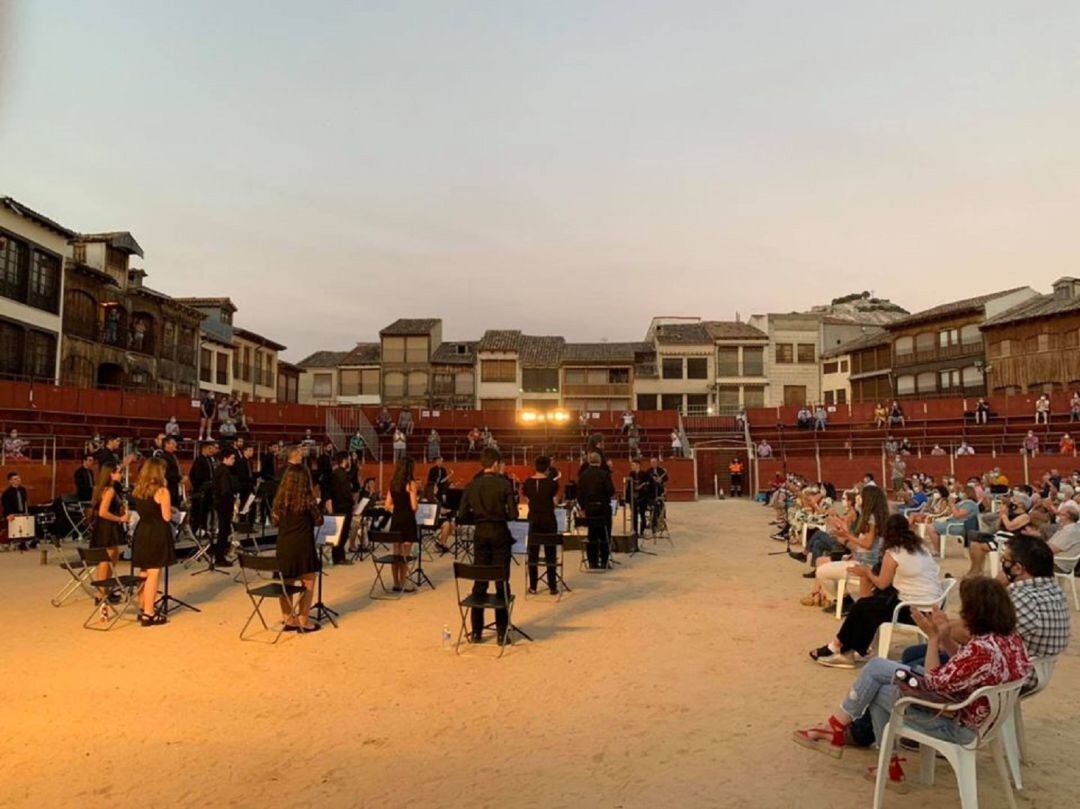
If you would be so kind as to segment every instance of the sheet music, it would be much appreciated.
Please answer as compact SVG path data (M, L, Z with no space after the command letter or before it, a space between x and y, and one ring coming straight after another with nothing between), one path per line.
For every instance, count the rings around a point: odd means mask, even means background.
M344 518L340 516L326 515L322 525L317 528L315 540L316 545L327 545L331 547L335 547L341 542L341 535L344 524Z
M371 498L361 498L355 506L353 510L353 516L358 518L362 516L367 507L371 503Z
M438 505L434 503L419 503L416 512L417 525L424 527L434 527L438 516Z
M248 495L247 500L243 503L239 511L239 515L246 515L249 511L251 507L256 501L256 497L254 493Z
M527 541L529 533L529 522L520 520L508 521L509 532L513 538L513 543L510 551L515 554L525 554L527 551Z

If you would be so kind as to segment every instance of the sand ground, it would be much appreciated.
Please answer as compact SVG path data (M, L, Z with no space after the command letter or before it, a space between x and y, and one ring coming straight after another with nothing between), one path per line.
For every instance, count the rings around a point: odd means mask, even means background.
M869 807L872 787L860 777L872 754L853 750L838 762L797 747L790 740L792 729L822 720L845 692L853 674L815 666L805 654L836 630L833 618L796 603L805 588L800 566L786 557L765 555L779 546L767 539L769 513L751 503L706 501L670 506L676 547L626 560L616 572L598 576L567 569L573 592L560 601L521 598L522 569L513 569L519 599L516 622L536 637L497 660L491 644L457 656L441 647L441 629L458 621L448 560L430 566L438 588L389 603L367 599L373 569L367 564L332 571L326 580L326 601L342 612L340 627L304 637L287 636L276 646L237 640L248 606L240 586L223 577L174 575L174 593L204 608L202 614L178 613L168 627L95 633L81 629L88 600L53 609L47 601L63 580L57 567L39 567L37 554L0 554L0 589L8 617L0 659L4 682L0 727L0 806L12 807L260 807L544 807L829 807ZM1075 805L1074 764L1080 733L1073 696L1080 685L1075 643L1056 673L1053 686L1024 709L1035 763L1027 768L1020 805L1050 809ZM942 765L937 785L888 799L889 806L958 807L951 773ZM1005 806L989 757L980 762L983 807Z

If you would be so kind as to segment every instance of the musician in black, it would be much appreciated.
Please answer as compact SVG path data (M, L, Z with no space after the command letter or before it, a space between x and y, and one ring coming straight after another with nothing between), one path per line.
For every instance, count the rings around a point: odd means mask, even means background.
M227 558L230 542L236 495L236 490L232 471L237 459L236 451L229 446L221 454L220 460L213 473L212 486L213 504L217 517L217 537L214 547L214 567L229 567L232 563Z
M252 461L254 454L254 447L249 445L240 446L242 439L238 439L234 448L237 453L236 460L232 470L236 492L242 509L246 503L249 497L254 491L254 474L252 466Z
M445 505L445 493L452 477L444 465L444 460L441 455L434 459L433 465L429 468L425 492L432 501L441 505Z
M586 458L579 468L579 479L583 472L587 469L590 464L587 456L592 453L596 453L600 459L600 466L605 469L610 473L611 466L606 457L604 450L604 440L602 434L594 434L588 438L586 453Z
M90 503L93 499L95 479L94 468L94 457L91 455L86 455L83 459L81 466L75 470L74 477L74 481L76 492L76 496L81 503Z
M193 531L206 531L213 498L212 485L216 464L213 457L215 442L207 441L200 446L200 453L193 462L189 470L191 510L191 527Z
M625 500L633 516L633 535L640 537L644 535L646 524L646 517L653 501L651 478L649 472L643 471L639 461L633 460L631 464L631 470L626 480Z
M0 505L3 511L3 516L7 523L9 535L10 537L10 527L15 516L28 515L28 497L26 488L22 486L21 478L18 472L9 472L7 476L8 485L0 497ZM18 547L19 551L24 551L28 548L25 540L20 540ZM36 547L36 539L31 541L31 547Z
M669 478L667 470L661 466L658 458L654 457L650 459L650 467L647 473L650 478L651 512L652 523L655 527L657 518L664 504L667 483Z
M612 516L611 509L611 498L616 494L610 471L602 465L601 454L591 451L587 457L587 467L579 475L577 498L579 506L584 512L588 523L588 532L586 553L590 569L606 569L609 561Z
M102 447L99 448L94 454L94 458L98 465L99 471L102 467L107 465L117 468L122 465L120 455L121 439L116 436L110 436Z
M352 461L349 453L342 451L334 455L334 466L328 479L328 490L326 494L330 513L340 517L343 521L342 531L338 543L331 548L331 557L334 565L350 565L353 561L346 559L346 540L349 535L354 503L350 472Z
M169 435L164 438L160 457L166 464L165 477L165 483L170 496L170 501L174 509L181 509L180 487L182 475L178 459L176 455L177 445L177 437Z
M523 492L528 501L529 536L536 534L558 534L557 522L555 514L555 500L558 490L558 483L548 475L551 465L550 457L540 456L534 461L535 474L526 480L523 485ZM554 595L558 594L557 572L556 568L557 546L544 546L546 566L546 575L549 591ZM528 550L528 567L529 593L536 593L539 576L538 563L540 547L530 546Z
M458 518L461 523L474 523L474 564L484 566L499 566L505 573L508 581L496 583L496 593L509 598L509 570L512 540L507 521L516 518L517 510L512 490L507 482L497 471L501 456L497 449L487 447L481 453L482 473L471 481L463 492ZM495 609L495 618L500 646L508 641L509 617L506 609ZM473 642L481 642L484 623L483 608L473 608L471 616L471 633ZM473 588L473 596L484 596L488 589L488 582L475 582Z

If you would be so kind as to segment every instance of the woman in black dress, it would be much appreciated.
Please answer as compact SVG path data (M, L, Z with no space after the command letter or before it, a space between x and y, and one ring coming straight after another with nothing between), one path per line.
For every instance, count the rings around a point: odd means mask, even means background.
M127 544L124 526L129 521L120 486L121 472L118 466L107 464L102 467L97 479L91 500L92 504L93 523L89 547L106 549L113 566L119 561L120 546ZM97 566L96 576L100 582L110 575L110 564L102 563ZM97 603L108 594L105 590L100 590Z
M529 534L554 534L558 533L555 512L555 499L560 485L549 474L551 459L546 456L539 456L534 461L535 474L527 479L523 486L523 493L528 501ZM554 595L558 595L558 585L556 571L557 548L553 546L545 546L546 575L549 591ZM538 567L539 547L528 547L528 565L529 593L536 594L539 575Z
M143 626L161 625L167 622L167 616L156 611L155 604L161 569L174 563L176 559L171 526L172 505L165 479L166 469L165 461L160 458L150 458L142 464L138 480L132 492L135 509L139 518L135 528L132 543L132 565L139 568L143 583L141 587L139 623Z
M289 465L284 471L276 493L272 509L272 519L278 526L276 553L278 568L286 582L290 584L301 583L303 587L297 619L289 619L292 608L291 600L283 595L279 599L286 631L312 632L321 629L319 624L309 620L310 607L315 593L316 576L319 566L315 541L315 528L323 523L323 517L313 491L307 471L299 465Z
M413 478L414 462L409 456L398 459L384 505L391 513L389 531L401 534L401 542L394 544L393 554L407 558L411 551L411 544L418 540L418 528L416 518L416 513L418 502L418 486ZM407 562L397 562L392 565L393 583L393 592L400 592L404 589L408 571Z

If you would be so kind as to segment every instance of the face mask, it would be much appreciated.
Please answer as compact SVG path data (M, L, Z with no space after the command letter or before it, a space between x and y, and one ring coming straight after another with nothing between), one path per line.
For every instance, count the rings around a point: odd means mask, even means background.
M1010 560L1002 560L1001 564L1003 572L1010 583L1015 582L1016 578L1016 574L1014 572L1014 562Z

